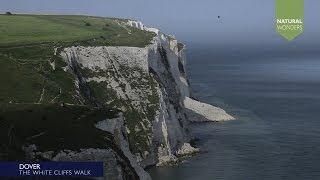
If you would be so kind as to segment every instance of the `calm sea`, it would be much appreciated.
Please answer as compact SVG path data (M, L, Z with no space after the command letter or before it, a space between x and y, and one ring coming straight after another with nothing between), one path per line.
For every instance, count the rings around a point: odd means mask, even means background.
M152 168L150 172L154 180L247 180L251 179L264 180L282 179L291 180L320 180L320 52L304 51L293 53L288 50L250 53L250 51L241 51L225 52L212 49L194 46L189 48L188 65L188 75L196 96L201 100L224 108L239 120L223 123L192 125L194 136L200 138L198 145L205 152L186 161L178 166L161 168Z

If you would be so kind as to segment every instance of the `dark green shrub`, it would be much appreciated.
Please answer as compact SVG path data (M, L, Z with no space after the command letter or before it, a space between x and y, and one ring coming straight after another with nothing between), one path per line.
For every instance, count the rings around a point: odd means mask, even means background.
M45 121L46 119L47 121L47 118L44 114L41 118L41 120Z

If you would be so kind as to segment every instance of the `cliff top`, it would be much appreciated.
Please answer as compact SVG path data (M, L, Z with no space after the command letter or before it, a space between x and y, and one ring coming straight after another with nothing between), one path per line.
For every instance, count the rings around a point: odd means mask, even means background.
M154 33L131 27L127 25L128 20L124 19L111 18L86 16L72 15L24 15L21 14L17 15L0 15L0 46L18 46L30 44L49 43L74 42L81 42L90 43L90 45L128 46L143 47L149 44L151 40L155 35Z

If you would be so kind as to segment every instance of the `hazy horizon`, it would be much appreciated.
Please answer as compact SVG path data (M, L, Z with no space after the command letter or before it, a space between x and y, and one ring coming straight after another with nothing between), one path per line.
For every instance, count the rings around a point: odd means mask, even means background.
M275 0L200 0L202 1L191 0L187 1L183 0L165 0L161 1L145 0L132 1L126 0L109 0L111 1L95 0L88 1L86 0L30 0L26 1L16 0L1 0L0 9L1 14L7 11L15 13L38 14L71 14L114 17L135 19L143 21L146 25L158 28L167 33L175 35L180 41L204 44L212 44L223 47L235 46L260 47L274 47L274 45L287 47L318 48L320 44L320 24L316 23L320 16L320 1L316 0L305 0L305 32L295 40L289 43L275 32ZM218 16L222 17L219 20Z

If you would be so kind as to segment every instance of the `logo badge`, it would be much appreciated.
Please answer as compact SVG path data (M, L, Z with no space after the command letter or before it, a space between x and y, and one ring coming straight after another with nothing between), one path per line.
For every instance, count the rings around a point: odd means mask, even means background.
M292 40L301 34L304 30L304 0L276 0L276 29L279 34L285 38L290 41Z

